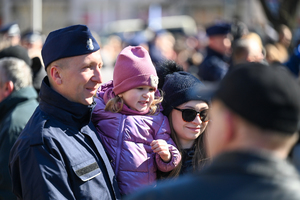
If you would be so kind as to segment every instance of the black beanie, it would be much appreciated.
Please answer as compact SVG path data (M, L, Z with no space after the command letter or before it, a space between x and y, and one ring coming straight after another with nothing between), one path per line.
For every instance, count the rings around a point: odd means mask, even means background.
M293 133L299 130L300 112L300 89L299 85L295 79L287 70L280 68L276 68L257 63L248 63L246 64L236 65L233 71L227 73L227 74L220 83L216 92L214 98L221 100L227 107L245 119L262 128L287 133Z
M24 61L30 68L32 63L32 62L28 54L28 50L23 47L19 45L15 45L17 46L12 46L5 48L1 51L0 52L0 59L6 57L12 57L20 59Z
M206 102L209 103L209 99L205 98L197 93L193 92L197 89L205 87L203 83L201 81L191 74L187 72L183 71L178 71L180 72L176 72L169 74L168 73L164 79L164 84L162 88L163 93L164 91L164 96L162 104L163 108L163 114L168 117L173 108L178 106L186 102L193 100L201 100Z

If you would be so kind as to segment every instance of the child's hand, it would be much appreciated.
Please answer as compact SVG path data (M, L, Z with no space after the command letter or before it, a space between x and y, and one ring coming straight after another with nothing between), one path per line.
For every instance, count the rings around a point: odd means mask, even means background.
M171 158L171 155L169 150L168 145L165 140L159 139L157 140L153 140L150 145L151 145L151 150L152 148L153 152L159 154L159 155L164 162L169 162Z

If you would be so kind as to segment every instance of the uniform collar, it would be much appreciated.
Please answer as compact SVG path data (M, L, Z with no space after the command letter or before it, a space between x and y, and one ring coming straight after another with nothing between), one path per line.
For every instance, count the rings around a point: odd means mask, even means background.
M39 94L40 100L40 109L47 113L51 115L57 119L68 125L75 126L79 128L83 127L85 125L89 124L91 117L92 112L96 104L95 102L89 105L85 105L78 103L72 102L67 99L63 96L51 88L49 82L47 75L42 82L41 89Z

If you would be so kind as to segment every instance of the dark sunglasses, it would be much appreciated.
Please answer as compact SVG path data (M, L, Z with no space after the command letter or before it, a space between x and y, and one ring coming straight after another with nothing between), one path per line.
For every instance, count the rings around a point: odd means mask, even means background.
M174 107L174 109L182 112L182 119L186 122L192 122L196 117L198 113L200 116L200 118L202 122L206 122L209 121L208 109L200 111L200 112L195 111L197 110L189 109L181 109Z

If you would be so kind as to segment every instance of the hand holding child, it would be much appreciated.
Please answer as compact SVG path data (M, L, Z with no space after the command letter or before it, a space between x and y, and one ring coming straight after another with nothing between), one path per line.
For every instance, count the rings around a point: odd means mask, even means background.
M161 139L157 139L159 140L153 140L150 145L152 150L154 151L152 152L159 154L159 155L164 162L169 162L171 158L171 155L169 150L168 145L166 141Z

